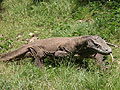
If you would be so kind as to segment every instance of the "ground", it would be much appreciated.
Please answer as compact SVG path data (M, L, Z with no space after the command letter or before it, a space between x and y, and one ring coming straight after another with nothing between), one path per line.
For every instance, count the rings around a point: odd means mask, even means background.
M40 39L44 38L55 37L69 37L85 35L99 35L104 39L109 42L117 45L120 47L120 30L119 23L119 18L116 19L120 14L116 15L116 17L111 16L114 15L108 11L106 7L97 2L89 2L91 3L85 2L83 3L78 0L22 0L3 0L0 4L1 8L0 17L0 54L13 50L26 43L25 39L31 38L30 33L34 33L35 37L39 37ZM49 61L49 59L45 59L44 68L42 69L35 67L33 63L33 59L29 58L18 61L5 63L0 61L0 86L1 90L14 90L18 89L23 90L76 90L100 90L98 89L105 90L119 90L120 84L120 64L117 63L120 61L120 48L117 48L112 47L113 51L113 55L116 62L112 63L111 64L111 60L110 56L106 56L106 64L109 68L105 71L98 68L93 59L87 59L83 60L83 64L81 67L79 63L75 63L75 59L72 58L63 60L57 62L57 60ZM110 21L112 17L113 21L114 22ZM88 63L88 66L85 64Z

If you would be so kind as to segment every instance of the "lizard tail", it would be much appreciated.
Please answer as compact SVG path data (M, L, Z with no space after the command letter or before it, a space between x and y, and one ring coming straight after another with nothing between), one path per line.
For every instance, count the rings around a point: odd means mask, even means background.
M0 61L9 61L14 59L23 55L27 52L28 52L28 48L27 50L28 46L26 45L23 46L13 51L6 53L5 53L1 55L0 56Z

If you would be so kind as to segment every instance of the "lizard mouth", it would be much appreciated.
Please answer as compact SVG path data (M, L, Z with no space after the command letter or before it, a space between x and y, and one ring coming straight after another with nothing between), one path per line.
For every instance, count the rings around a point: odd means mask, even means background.
M97 52L103 55L110 55L111 52L112 54L112 49L110 48L106 49L100 48L102 49L94 48Z

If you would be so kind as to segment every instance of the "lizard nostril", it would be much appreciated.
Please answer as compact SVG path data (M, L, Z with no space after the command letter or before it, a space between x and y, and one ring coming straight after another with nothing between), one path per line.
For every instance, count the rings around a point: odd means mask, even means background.
M108 49L105 50L108 51Z
M106 52L110 52L111 54L112 50L110 49L106 49L105 48Z

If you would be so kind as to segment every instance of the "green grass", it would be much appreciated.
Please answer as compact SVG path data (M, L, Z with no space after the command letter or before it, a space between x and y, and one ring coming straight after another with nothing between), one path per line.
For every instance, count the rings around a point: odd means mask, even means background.
M120 42L120 36L119 38L120 33L119 20L119 14L114 17L113 13L110 14L109 9L101 4L100 2L93 2L89 3L85 1L81 0L25 0L3 0L0 6L2 10L0 14L0 35L3 35L3 37L0 37L0 48L1 46L0 54L13 50L17 48L25 43L22 39L30 38L29 34L30 32L39 31L35 35L42 39L42 38L55 37L68 37L86 35L98 35L105 39L105 40L110 42L119 46ZM55 60L49 63L49 59L46 59L45 65L43 69L35 67L31 59L24 59L24 60L6 63L0 62L0 86L1 90L17 90L15 89L24 90L119 90L120 84L120 66L115 63L111 69L111 64L108 65L110 67L107 71L100 70L92 60L87 59L86 62L88 62L88 67L86 68L82 67L77 63L74 62L74 59L70 60L66 60L62 63L58 61L54 66ZM120 60L120 48L113 48L113 55L116 62ZM107 56L107 60L110 64L111 60L110 56ZM18 40L17 36L19 35L23 35ZM78 20L82 20L82 22L78 24ZM110 21L112 17L113 21Z
M41 69L28 62L27 62L23 64L9 63L8 65L2 64L1 63L0 82L0 86L2 90L18 89L21 90L51 90L87 90L85 89L92 90L114 90L112 89L119 90L120 80L119 76L120 76L119 70L120 68L118 67L110 70L104 71L106 72L100 71L94 68L94 71L87 71L86 69L82 69L74 67L76 65L72 66L71 64L65 65L61 64L59 67L45 66L44 69Z

